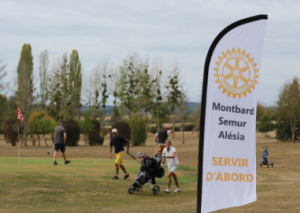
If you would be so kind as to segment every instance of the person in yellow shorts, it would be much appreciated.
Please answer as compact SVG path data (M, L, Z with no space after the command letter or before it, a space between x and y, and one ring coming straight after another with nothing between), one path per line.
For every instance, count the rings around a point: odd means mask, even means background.
M123 164L122 159L125 153L124 148L124 143L126 143L127 149L127 151L125 152L129 153L129 149L130 141L118 135L118 131L115 127L113 130L112 128L112 135L109 147L109 157L112 158L112 148L114 145L115 152L116 161L115 159L115 165L116 175L111 179L118 179L119 168L121 168L125 175L122 179L126 179L130 176L129 175L126 170L126 169Z

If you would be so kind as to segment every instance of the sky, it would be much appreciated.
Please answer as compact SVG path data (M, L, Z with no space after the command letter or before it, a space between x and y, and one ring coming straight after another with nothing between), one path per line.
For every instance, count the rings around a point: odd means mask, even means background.
M24 43L30 43L34 60L34 69L38 71L39 56L42 51L47 49L50 57L50 65L65 53L69 55L73 49L77 49L83 68L83 75L87 74L100 62L105 59L109 59L116 67L120 65L130 50L138 53L142 59L148 58L152 60L158 59L163 61L166 67L170 67L176 63L179 64L184 84L184 88L188 95L189 101L200 102L204 64L207 52L212 42L219 32L232 23L241 19L260 14L267 14L269 18L267 23L262 64L258 100L265 105L274 105L277 99L279 91L283 84L294 76L300 77L300 1L253 0L249 1L221 0L200 1L184 0L148 0L105 1L97 0L93 1L57 0L46 1L42 0L12 0L0 2L0 57L7 66L8 75L5 80L12 82L16 75L15 71L20 57L21 48ZM112 104L111 98L108 104Z

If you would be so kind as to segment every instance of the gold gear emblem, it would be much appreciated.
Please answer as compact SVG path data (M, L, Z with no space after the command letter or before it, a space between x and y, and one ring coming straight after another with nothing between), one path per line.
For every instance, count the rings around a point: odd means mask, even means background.
M226 53L224 52L218 57L219 61L216 62L217 67L213 69L217 72L214 76L218 79L216 81L219 85L219 89L223 89L223 93L227 92L227 96L230 97L231 93L233 98L239 97L240 98L242 97L242 93L246 98L247 92L252 93L251 89L256 89L254 84L258 84L256 80L259 76L257 74L259 70L255 67L258 65L254 62L254 58L250 58L250 53L246 54L245 49L241 52L239 47L236 51L233 47L231 52L228 48Z

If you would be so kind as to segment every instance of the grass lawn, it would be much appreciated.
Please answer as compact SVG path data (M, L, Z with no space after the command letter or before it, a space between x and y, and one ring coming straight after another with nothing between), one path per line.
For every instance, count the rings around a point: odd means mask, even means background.
M0 189L0 212L165 212L169 211L174 212L195 212L196 207L195 202L196 193L195 186L197 180L196 169L194 166L182 166L178 171L181 185L184 190L180 193L167 194L163 192L167 183L167 178L158 179L157 182L161 187L162 192L156 197L148 186L144 186L143 192L137 192L133 195L128 194L127 189L134 179L135 174L139 171L139 165L134 161L126 161L125 164L131 177L126 180L121 179L117 180L110 179L114 173L113 168L113 164L114 160L106 159L90 159L86 158L72 159L71 165L63 165L61 159L58 166L52 166L52 159L42 158L23 158L19 167L17 158L4 157L0 159ZM161 205L163 203L172 205Z
M21 166L18 165L18 154L17 147L13 147L0 138L0 212L132 212L153 212L157 213L166 212L196 212L197 180L198 140L195 134L187 133L185 137L185 144L182 145L181 134L177 134L175 139L171 138L177 150L180 163L177 174L182 192L166 194L163 192L167 184L167 176L157 180L157 184L161 187L161 192L158 196L154 195L149 187L145 186L143 192L137 192L133 195L128 194L127 190L139 169L139 165L128 156L124 156L124 164L131 176L128 180L112 180L111 178L114 174L114 159L108 159L108 137L102 146L90 147L81 145L76 147L67 147L66 152L68 159L72 160L71 165L64 165L60 153L58 160L59 166L53 166L52 155L46 155L51 146L31 146L25 147L21 145ZM300 212L300 143L278 142L273 139L263 139L257 138L257 202L242 206L218 211L223 213L264 212ZM145 146L139 147L131 147L130 151L133 155L139 151L152 156L154 149L153 135L149 134L149 138ZM262 146L269 146L269 160L275 164L274 168L258 167L261 159ZM173 181L170 189L175 190Z

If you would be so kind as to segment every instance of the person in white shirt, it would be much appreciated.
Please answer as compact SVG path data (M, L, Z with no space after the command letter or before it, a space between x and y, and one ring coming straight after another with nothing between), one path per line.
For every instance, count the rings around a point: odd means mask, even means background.
M168 188L164 191L167 193L171 192L170 191L171 180L172 176L173 176L177 189L173 192L180 192L179 184L178 181L177 177L175 173L178 167L179 163L177 156L177 153L175 147L171 146L171 141L167 139L165 145L166 143L166 148L164 148L163 153L162 151L163 157L167 158L168 170Z

